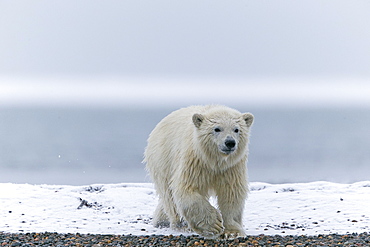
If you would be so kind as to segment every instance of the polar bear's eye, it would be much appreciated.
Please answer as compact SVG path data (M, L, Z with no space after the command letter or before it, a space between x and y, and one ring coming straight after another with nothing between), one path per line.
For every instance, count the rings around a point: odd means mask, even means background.
M234 132L237 133L239 132L239 129L235 129Z
M215 128L214 131L217 132L221 132L221 129L219 128Z

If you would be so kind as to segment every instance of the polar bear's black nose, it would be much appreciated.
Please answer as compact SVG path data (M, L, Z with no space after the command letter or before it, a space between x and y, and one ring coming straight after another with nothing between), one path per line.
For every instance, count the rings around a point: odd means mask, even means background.
M226 139L225 144L227 148L231 149L235 147L236 143L234 139Z

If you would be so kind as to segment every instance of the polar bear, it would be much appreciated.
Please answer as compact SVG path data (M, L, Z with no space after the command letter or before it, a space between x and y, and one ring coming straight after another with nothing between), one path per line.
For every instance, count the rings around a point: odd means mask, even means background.
M254 119L253 115L249 113L243 114L236 110L221 105L209 105L207 106L192 106L174 111L158 123L148 138L144 161L148 172L154 183L159 199L158 205L154 213L153 220L155 227L169 227L179 230L192 230L201 235L208 238L232 238L246 236L241 223L244 206L248 191L247 172L246 164L248 152L249 132ZM210 196L217 196L217 209L212 206L209 201Z

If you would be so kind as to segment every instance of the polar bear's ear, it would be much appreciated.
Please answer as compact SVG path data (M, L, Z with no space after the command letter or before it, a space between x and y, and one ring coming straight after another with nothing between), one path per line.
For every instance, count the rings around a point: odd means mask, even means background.
M192 118L194 125L198 128L200 127L204 119L204 116L200 114L196 114L198 113L194 114Z
M249 127L253 124L254 118L254 116L250 113L245 113L243 114L242 115L242 116L244 120L246 123L247 127Z

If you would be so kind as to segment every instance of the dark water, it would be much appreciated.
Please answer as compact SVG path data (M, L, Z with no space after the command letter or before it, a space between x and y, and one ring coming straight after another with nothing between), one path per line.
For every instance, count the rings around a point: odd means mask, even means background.
M0 182L64 184L79 185L95 183L148 182L142 159L147 137L158 121L174 109L115 109L33 108L0 108ZM255 116L255 122L253 127L250 146L249 171L250 180L275 183L294 182L304 182L322 180L337 182L352 182L370 179L370 109L364 109L252 109L237 107L241 111L251 111Z

